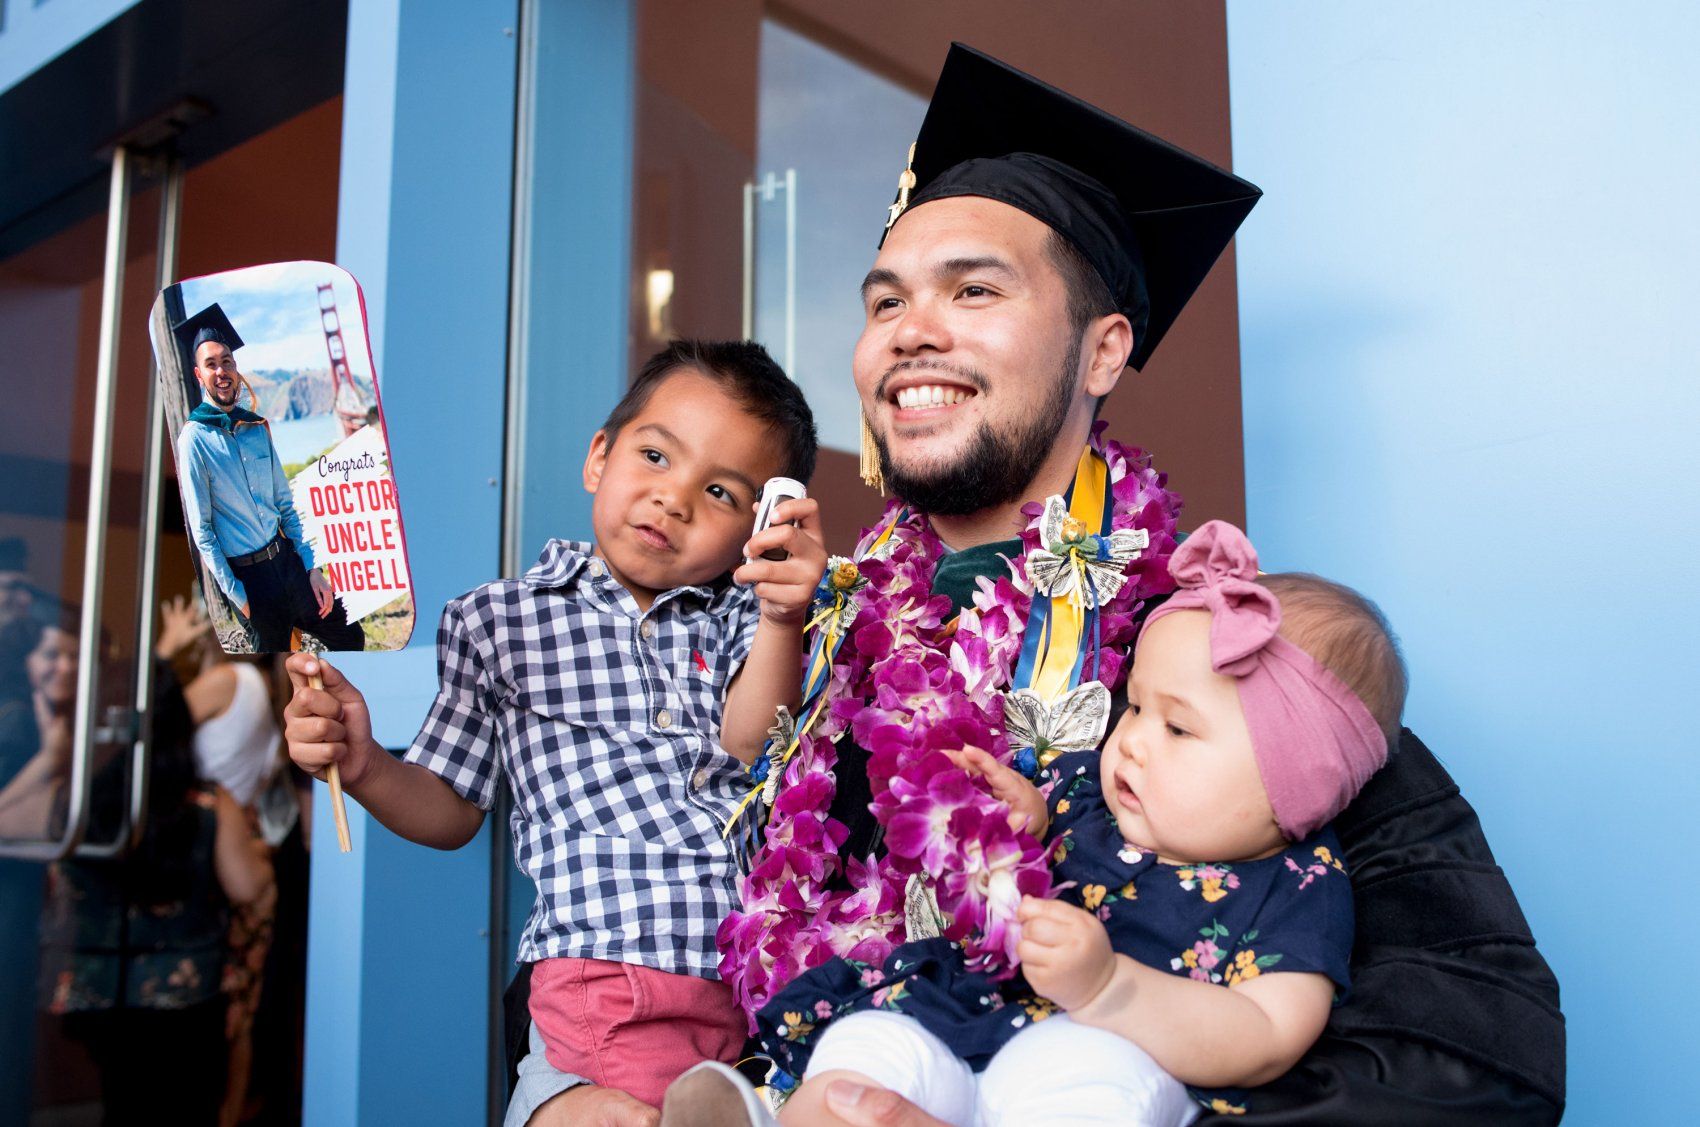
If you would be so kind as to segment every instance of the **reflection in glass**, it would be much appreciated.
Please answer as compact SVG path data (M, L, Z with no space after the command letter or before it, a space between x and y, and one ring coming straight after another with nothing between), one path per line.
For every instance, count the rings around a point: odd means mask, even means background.
M0 687L0 735L8 744L0 754L0 776L17 785L0 811L0 844L57 844L77 818L67 805L72 773L68 760L53 774L43 770L55 761L37 758L27 778L21 768L39 752L59 754L58 734L76 719L69 697L62 715L44 704L51 684L26 690L30 652L53 647L74 697L89 512L98 357L100 350L107 215L98 212L0 260L0 338L7 342L9 370L19 375L7 412L0 413L0 636L0 663L10 671L9 685ZM114 849L126 835L133 714L121 707L134 677L135 608L131 599L108 596L95 627L99 650L82 658L98 662L101 674L88 772L90 808L115 809L117 816L83 823L81 839L89 849ZM109 592L125 594L134 589L142 489L142 427L113 426L102 573ZM116 313L121 330L145 307L153 289L160 195L144 176L133 181ZM142 334L120 331L114 389L116 419L140 418L146 406L148 347ZM31 740L46 741L20 752Z
M925 99L769 18L761 24L759 126L755 183L754 334L778 359L786 356L788 338L795 342L788 370L809 396L824 445L851 451L859 450L859 410L848 366L863 322L858 289L874 255L884 206L892 197L907 147L917 132L925 107ZM795 240L795 314L787 317L787 240ZM786 172L794 173L794 228L787 230ZM761 190L771 172L781 186L775 192Z
M37 1068L75 1091L78 1075L63 1068L55 1030L38 1019L38 969L47 869L40 861L64 846L78 820L73 791L86 779L89 817L82 824L83 850L117 852L129 838L134 713L124 706L134 689L136 617L135 599L142 505L143 429L137 425L113 427L104 506L105 550L99 566L107 594L93 628L94 651L79 652L97 420L95 402L101 338L108 215L98 212L0 258L0 339L6 342L10 398L0 417L0 853L9 849L32 859L0 859L0 1122L22 1122L42 1100ZM159 192L149 189L132 192L113 317L120 328L138 323L155 288ZM112 405L115 419L145 418L149 349L142 333L119 331ZM87 761L72 763L78 677L98 665L100 675Z
M41 929L41 965L37 1004L42 1012L59 1017L65 1038L82 1046L96 1074L105 1122L123 1121L142 1106L165 1123L215 1123L224 1091L227 1002L222 989L231 909L271 896L271 865L254 841L246 816L230 795L198 777L191 710L169 669L161 669L152 706L154 736L148 819L133 849L119 859L69 858L50 866ZM93 813L96 824L118 812L106 806L97 771ZM261 704L264 721L271 723L270 708Z
M66 615L47 623L32 613L33 606L0 625L0 839L19 841L53 840L61 836L65 825L71 760L78 663L75 616Z

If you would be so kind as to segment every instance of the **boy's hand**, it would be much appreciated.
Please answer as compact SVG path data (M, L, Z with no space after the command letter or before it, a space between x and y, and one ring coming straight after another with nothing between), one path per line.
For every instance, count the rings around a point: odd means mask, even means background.
M1042 838L1049 825L1049 812L1045 799L1031 782L1009 767L1000 763L988 753L978 748L945 752L961 768L984 777L990 785L993 796L1010 806L1009 824L1018 831L1024 830L1035 837Z
M1079 1009L1093 1000L1109 984L1116 961L1104 924L1093 914L1063 902L1026 896L1016 914L1023 931L1017 950L1023 973L1036 992L1067 1010Z
M322 780L327 766L336 763L344 786L356 786L370 767L374 746L368 709L361 693L337 670L313 654L295 653L285 663L295 693L284 709L286 739L291 760L303 770ZM311 688L308 678L317 673L321 678L324 689Z
M743 551L749 561L734 571L733 580L741 584L754 584L764 619L787 626L801 626L806 620L812 598L825 570L827 555L821 539L818 502L811 498L786 500L774 509L772 525L746 542ZM776 561L761 558L763 554L776 549L789 553L789 558Z

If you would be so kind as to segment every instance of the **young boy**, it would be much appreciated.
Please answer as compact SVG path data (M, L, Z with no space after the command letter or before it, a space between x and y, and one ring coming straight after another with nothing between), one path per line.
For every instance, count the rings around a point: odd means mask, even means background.
M285 712L292 760L316 776L336 762L345 790L391 831L424 845L455 849L474 837L504 775L513 789L515 860L539 891L517 955L532 964L531 1010L553 1067L656 1105L668 1082L699 1059L735 1061L746 1037L743 1017L716 971L715 928L736 903L734 854L721 828L751 785L744 768L758 755L778 705L798 706L803 623L825 563L814 500L789 501L777 509L774 526L751 538L752 515L764 481L779 474L807 481L817 456L814 420L801 393L758 344L675 342L647 363L590 445L583 482L593 496L593 545L554 540L523 579L486 583L446 605L438 635L440 690L417 738L399 761L373 743L364 698L337 670L305 653L289 660L295 695ZM315 671L323 676L323 691L307 685Z

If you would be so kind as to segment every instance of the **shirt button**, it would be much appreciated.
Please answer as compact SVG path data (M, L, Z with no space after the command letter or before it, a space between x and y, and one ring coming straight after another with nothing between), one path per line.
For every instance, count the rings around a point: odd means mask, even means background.
M672 720L670 712L666 709L660 709L656 715L656 725L663 730L671 726Z
M604 565L600 559L593 558L589 563L588 568L592 576L599 578L603 576L604 572Z
M706 767L695 772L692 780L693 786L699 789L704 786L708 779L708 772Z
M640 634L643 638L648 639L652 638L655 632L654 620L646 619L641 622L639 629Z

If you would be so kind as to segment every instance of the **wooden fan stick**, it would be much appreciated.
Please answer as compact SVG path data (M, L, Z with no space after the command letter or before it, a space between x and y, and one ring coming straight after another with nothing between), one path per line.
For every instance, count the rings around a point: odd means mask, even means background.
M327 769L326 778L331 796L333 817L335 824L340 852L351 852L352 847L338 765L332 762ZM324 688L321 675L315 673L309 676L309 683L312 688L319 690Z

